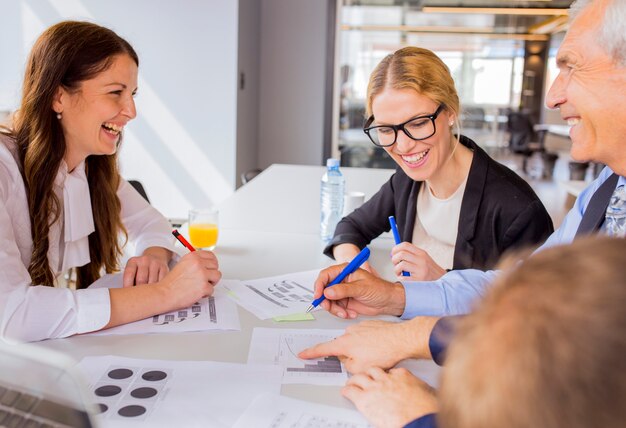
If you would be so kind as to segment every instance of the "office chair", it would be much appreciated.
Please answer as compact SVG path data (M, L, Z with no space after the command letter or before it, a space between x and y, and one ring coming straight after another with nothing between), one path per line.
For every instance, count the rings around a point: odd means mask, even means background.
M543 142L544 132L538 137L534 130L532 122L528 114L520 112L510 112L508 115L507 129L510 135L509 142L509 148L513 153L523 155L523 162L522 169L524 173L528 173L527 168L528 159L535 152L544 152Z
M484 108L480 107L465 107L461 115L461 121L464 128L482 129L485 124L485 112Z
M149 203L151 202L150 201L144 188L140 181L136 180L128 180L128 183Z

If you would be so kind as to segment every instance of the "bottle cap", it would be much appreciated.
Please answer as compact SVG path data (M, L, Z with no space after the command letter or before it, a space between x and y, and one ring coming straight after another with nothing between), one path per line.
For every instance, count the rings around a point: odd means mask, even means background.
M340 162L338 159L330 158L328 160L327 158L326 166L329 167L338 167L340 166Z

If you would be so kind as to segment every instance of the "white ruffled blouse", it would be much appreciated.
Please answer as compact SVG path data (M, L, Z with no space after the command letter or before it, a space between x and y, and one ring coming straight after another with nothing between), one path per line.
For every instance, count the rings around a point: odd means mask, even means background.
M100 329L108 323L110 315L110 301L108 289L91 289L75 290L45 286L32 285L28 271L33 247L25 186L18 167L16 146L12 140L5 136L0 136L0 336L19 340L32 341L69 336ZM88 237L95 229L84 162L77 166L72 172L68 172L66 165L63 161L54 183L54 190L62 205L61 219L50 227L48 259L52 270L57 275L72 267L82 266L90 261ZM135 244L135 254L142 254L145 249L156 246L174 250L169 222L137 193L126 181L122 180L118 192L122 207L121 216L131 241Z

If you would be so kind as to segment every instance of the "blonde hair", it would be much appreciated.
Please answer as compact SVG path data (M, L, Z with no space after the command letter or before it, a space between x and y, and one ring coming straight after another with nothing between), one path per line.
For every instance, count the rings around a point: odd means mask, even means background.
M387 56L376 66L369 79L366 101L366 114L369 118L373 114L372 109L373 99L387 88L400 89L410 89L430 99L436 103L441 104L458 119L460 110L460 100L453 79L448 68L442 60L430 50L417 47L405 47Z
M449 351L440 389L441 412L439 416L442 427L470 428L501 427L513 428L534 426L580 428L592 426L621 427L626 419L626 277L626 240L595 237L577 241L569 246L556 247L542 251L502 275L477 311L462 321Z

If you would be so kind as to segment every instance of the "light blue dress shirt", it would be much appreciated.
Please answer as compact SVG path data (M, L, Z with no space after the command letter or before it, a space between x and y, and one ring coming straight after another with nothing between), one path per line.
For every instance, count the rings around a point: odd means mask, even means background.
M471 311L475 302L484 295L499 271L484 271L472 269L451 271L436 281L407 281L403 282L406 298L405 310L402 315L402 319L410 319L416 316L439 316L465 314ZM592 196L605 180L606 181L614 172L606 166L597 179L582 191L561 225L546 241L537 251L560 244L567 244L573 241L582 218ZM626 184L626 177L620 176L616 187L620 185Z

